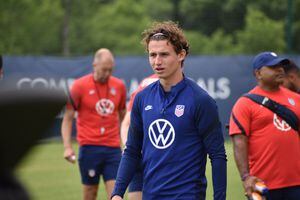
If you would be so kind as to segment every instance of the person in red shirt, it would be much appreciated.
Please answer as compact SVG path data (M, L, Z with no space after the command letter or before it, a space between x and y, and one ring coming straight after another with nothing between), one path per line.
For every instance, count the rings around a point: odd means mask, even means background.
M286 75L283 84L283 86L297 93L300 93L300 70L296 63L290 60L290 63L284 67Z
M131 111L133 104L134 99L137 93L141 91L146 87L152 83L158 80L158 76L155 74L153 74L148 77L142 80L137 89L132 93L129 101L127 107L127 111L121 125L121 137L123 145L125 146L126 144L129 126L130 124L130 117ZM143 181L141 169L138 170L140 171L137 171L129 185L128 190L128 199L131 200L142 200L142 189L143 185L142 183Z
M254 185L256 182L263 181L269 190L268 200L297 200L300 196L300 142L299 131L294 130L290 125L276 114L267 108L244 96L238 99L233 108L230 120L229 133L233 143L233 147L236 164L242 179L244 188L249 197L254 190ZM297 94L281 86L285 75L284 66L289 60L277 57L276 53L270 52L262 52L255 57L253 61L254 72L257 82L257 86L248 93L252 94L256 94L264 96L286 107L294 112L300 120L300 96Z
M77 140L80 146L78 159L83 187L83 192L84 200L93 200L97 198L98 185L101 174L104 180L108 199L110 198L115 182L115 180L121 156L119 126L125 114L126 110L125 106L126 100L126 87L122 80L115 77L111 76L114 65L114 59L112 53L107 49L99 49L95 55L93 63L93 73L82 77L76 80L71 87L70 96L70 101L66 108L61 129L64 147L64 158L71 163L75 163L75 153L72 147L71 139L72 129L72 124L75 113L77 110L77 119L76 123L77 133Z

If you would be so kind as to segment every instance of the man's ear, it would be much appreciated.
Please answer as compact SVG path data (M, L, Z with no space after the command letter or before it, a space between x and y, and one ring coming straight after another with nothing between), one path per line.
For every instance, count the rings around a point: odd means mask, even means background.
M294 81L298 78L296 77L297 75L293 73L289 73L288 76L288 78L292 81Z
M185 59L186 55L186 50L184 49L182 49L180 53L178 55L180 61L183 61Z
M260 70L256 69L256 71L255 69L253 73L255 77L259 80L261 79L261 75Z

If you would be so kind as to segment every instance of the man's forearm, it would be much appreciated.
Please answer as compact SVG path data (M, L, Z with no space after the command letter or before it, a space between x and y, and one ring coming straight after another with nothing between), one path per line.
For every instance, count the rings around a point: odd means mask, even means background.
M66 110L65 113L62 123L61 131L63 143L65 148L69 148L72 147L72 128L74 112L73 110Z
M230 138L232 138L234 154L235 161L240 174L241 178L244 179L248 176L249 176L248 154L248 140L247 136L240 134L238 135L234 135Z
M221 157L212 160L212 174L213 184L214 196L214 200L225 200L226 198L227 179L227 162L225 154L224 157L219 156Z
M140 162L140 158L135 156L127 149L125 149L124 153L121 160L119 167L116 181L113 193L112 194L112 198L115 194L116 195L123 197L124 194L133 176L136 171L137 167L138 166Z

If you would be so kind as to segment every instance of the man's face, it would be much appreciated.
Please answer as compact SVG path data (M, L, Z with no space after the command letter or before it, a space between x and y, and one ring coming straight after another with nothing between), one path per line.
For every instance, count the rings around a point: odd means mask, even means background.
M284 80L282 84L282 86L291 90L293 90L293 88L294 88L292 83L289 78L287 74L286 73Z
M93 62L94 72L94 76L96 80L97 81L103 83L107 82L108 80L108 79L112 73L114 67L114 63L112 59L109 58L111 57L103 56L100 59L100 57L96 55Z
M184 50L181 53L177 54L174 49L173 45L166 40L151 40L148 45L149 61L155 74L157 74L160 79L172 79L172 77L176 76L177 73L182 73L181 64L186 54Z
M256 76L261 83L267 85L274 86L279 85L283 83L285 78L285 74L283 66L279 65L275 66L273 66L271 67L265 66L260 69L256 71Z
M289 72L291 73L286 73L285 76L282 86L287 88L291 90L292 91L297 92L299 91L299 87L297 83L298 81L300 84L300 78L298 74L297 73Z

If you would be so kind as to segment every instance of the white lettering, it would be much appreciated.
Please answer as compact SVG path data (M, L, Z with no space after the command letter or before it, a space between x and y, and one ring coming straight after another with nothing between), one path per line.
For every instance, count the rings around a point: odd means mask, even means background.
M216 96L221 99L226 99L230 96L231 92L229 85L230 85L230 80L227 78L223 77L217 80L217 87L219 90L218 89L217 94Z
M67 79L62 79L56 80L53 78L46 79L41 77L38 77L33 79L26 77L24 77L17 82L17 88L20 89L23 87L28 87L35 88L40 87L48 89L63 89L67 95L67 87L71 87L71 86L75 80L71 78Z
M197 84L209 93L210 96L215 99L227 99L230 95L231 92L230 87L230 81L229 79L225 77L222 77L218 79L210 78L208 78L206 82L204 79L200 78L197 80Z
M17 83L17 88L20 89L21 89L23 84L28 83L30 83L32 80L29 78L24 78L20 79Z
M38 78L34 79L31 83L31 87L33 88L38 87L38 84L40 84L44 87L48 89L49 88L49 84L48 84L47 80L46 80L42 78Z

